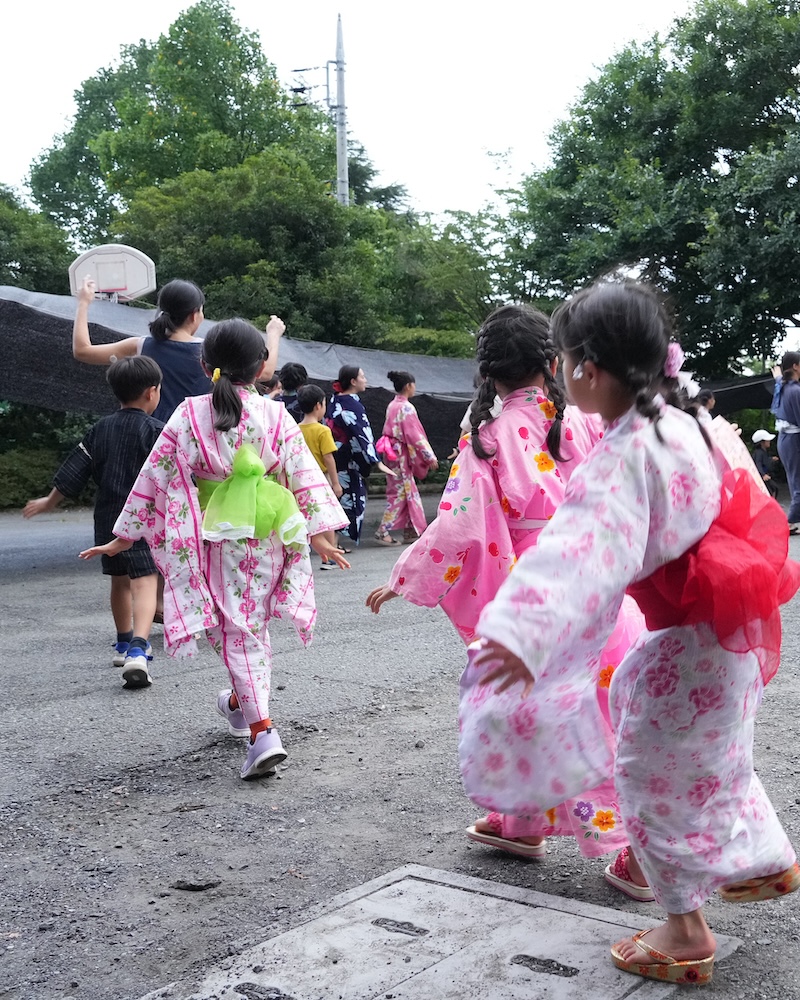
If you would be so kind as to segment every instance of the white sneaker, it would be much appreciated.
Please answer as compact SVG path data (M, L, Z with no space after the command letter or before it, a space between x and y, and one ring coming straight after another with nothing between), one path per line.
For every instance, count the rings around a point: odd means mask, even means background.
M153 681L148 669L148 657L146 651L136 647L130 647L125 659L123 672L124 688L143 688L151 685Z

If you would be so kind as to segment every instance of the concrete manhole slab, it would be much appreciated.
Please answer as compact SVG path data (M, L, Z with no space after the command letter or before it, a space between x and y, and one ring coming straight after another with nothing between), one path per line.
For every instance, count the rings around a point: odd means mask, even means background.
M678 988L634 977L616 970L608 956L610 943L655 922L631 914L475 878L409 865L332 899L301 925L250 949L207 974L198 990L189 994L177 983L152 993L142 1000L189 997L193 1000L388 1000L461 1000L475 995L483 1000L570 1000L590 996L595 1000L665 998ZM736 939L719 936L717 960L729 956L741 943Z

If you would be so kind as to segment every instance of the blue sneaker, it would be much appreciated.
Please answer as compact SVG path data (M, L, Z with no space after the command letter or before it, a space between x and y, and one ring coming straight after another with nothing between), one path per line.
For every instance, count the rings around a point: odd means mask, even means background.
M124 667L130 644L127 642L117 642L112 644L114 651L112 658L112 665L115 667ZM153 657L151 644L149 642L145 651L146 657L148 661L152 661Z
M125 688L143 688L151 685L153 681L148 669L148 659L152 659L145 650L130 645L124 663L123 676Z
M229 700L232 693L230 689L219 691L217 702L217 713L227 720L228 724L228 730L231 735L238 738L250 737L250 729L240 708L235 709L231 709Z
M242 766L241 775L242 779L256 778L266 774L274 773L276 766L287 758L287 754L282 745L277 732L273 727L268 730L259 732L253 743L248 745L246 760Z
M117 642L113 644L114 652L112 659L112 665L115 667L120 667L124 666L125 660L129 647L129 642Z

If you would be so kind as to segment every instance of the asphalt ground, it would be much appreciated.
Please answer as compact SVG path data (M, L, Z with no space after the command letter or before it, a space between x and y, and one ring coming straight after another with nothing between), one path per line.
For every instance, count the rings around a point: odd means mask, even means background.
M111 625L107 582L95 564L80 563L75 554L92 541L91 512L74 510L26 522L17 514L0 514L0 662L4 684L0 765L0 997L27 1000L69 997L109 1000L137 997L179 979L185 996L207 969L244 949L300 923L315 906L410 862L654 918L655 908L624 899L601 881L601 863L584 861L572 840L552 840L546 860L515 860L466 841L462 831L478 814L461 792L456 757L457 680L463 664L463 647L443 614L394 600L376 618L363 606L366 593L385 581L398 552L370 542L383 502L370 499L364 543L352 556L352 571L318 573L319 625L315 642L307 652L281 622L272 630L275 655L272 712L290 756L277 777L244 784L238 776L244 751L215 712L216 693L225 685L225 671L209 648L191 662L166 659L156 632L153 688L127 692L110 661ZM800 899L736 907L712 900L707 913L714 930L744 939L744 946L718 968L705 996L800 1000ZM784 609L784 665L767 690L757 729L757 768L791 838L800 845L800 597ZM792 552L800 560L800 538L793 538ZM437 498L424 498L431 515Z

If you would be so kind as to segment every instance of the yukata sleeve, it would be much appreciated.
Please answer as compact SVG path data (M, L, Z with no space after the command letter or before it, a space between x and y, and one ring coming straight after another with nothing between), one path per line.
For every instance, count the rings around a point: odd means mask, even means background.
M88 484L91 478L93 465L92 457L94 433L95 428L91 428L82 440L69 454L56 473L53 480L54 487L64 496L72 499L77 497Z
M172 656L191 656L197 651L194 635L216 624L215 607L202 568L202 518L186 447L188 425L185 401L175 412L157 440L134 485L113 530L116 536L132 540L142 538L148 543L157 566L165 580L164 595L165 645Z
M333 492L326 477L311 453L297 424L284 410L280 417L282 425L278 435L282 443L280 454L283 470L278 479L294 494L297 504L307 523L309 535L315 535L328 530L336 530L347 526L349 522Z
M649 529L649 511L646 504L636 504L634 497L647 497L644 470L624 454L594 451L569 482L566 498L538 539L537 545L521 556L512 573L482 615L477 630L481 636L501 644L522 659L535 679L547 670L569 672L571 664L581 671L592 664L612 633L626 589L642 569Z
M403 406L400 426L404 441L423 464L429 466L435 461L436 456L427 438L422 424L416 410L409 402Z
M360 401L352 401L352 408L350 412L356 417L355 422L348 426L348 431L350 438L351 455L363 476L368 476L372 466L376 465L381 461L375 449L373 433L365 410Z
M453 466L439 506L437 517L420 538L404 552L393 568L389 581L390 588L410 602L425 607L441 606L466 643L473 640L480 612L506 579L515 561L515 551L493 471L488 463L477 458L468 449Z

